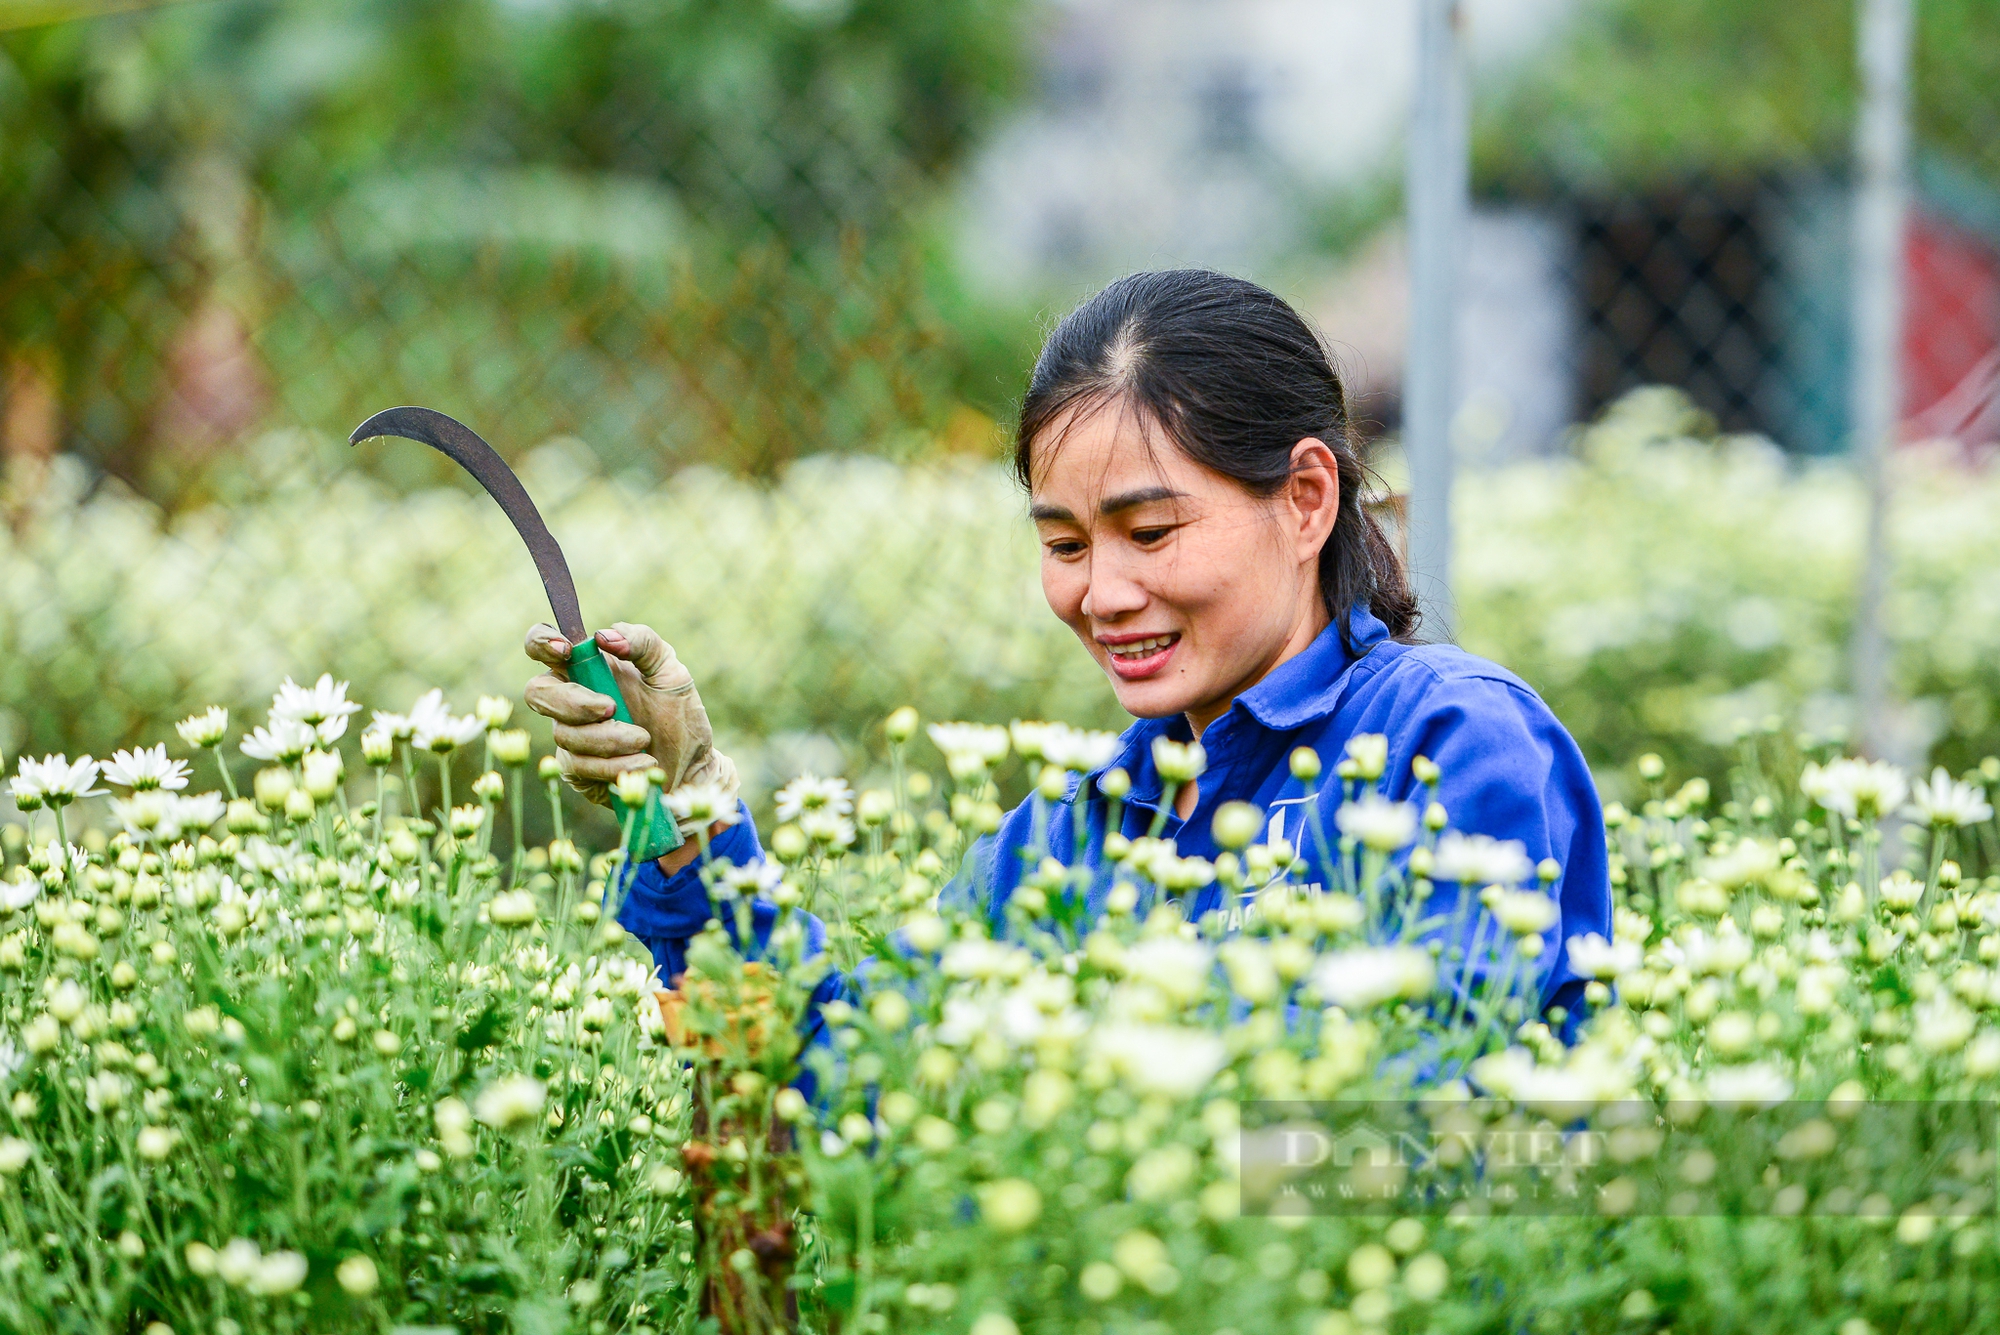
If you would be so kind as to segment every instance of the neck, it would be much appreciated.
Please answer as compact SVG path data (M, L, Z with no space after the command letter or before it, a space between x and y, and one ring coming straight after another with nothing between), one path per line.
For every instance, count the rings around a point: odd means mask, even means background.
M1316 587L1312 590L1309 605L1301 609L1289 634L1273 653L1225 694L1186 711L1185 716L1195 738L1199 739L1208 725L1228 712L1237 697L1257 684L1278 667L1305 650L1332 622Z

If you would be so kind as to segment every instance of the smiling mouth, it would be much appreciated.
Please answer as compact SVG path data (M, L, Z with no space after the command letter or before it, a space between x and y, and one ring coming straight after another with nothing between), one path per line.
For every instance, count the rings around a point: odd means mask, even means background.
M1178 632L1136 639L1113 644L1102 642L1114 671L1121 677L1127 679L1149 675L1164 665L1181 638Z

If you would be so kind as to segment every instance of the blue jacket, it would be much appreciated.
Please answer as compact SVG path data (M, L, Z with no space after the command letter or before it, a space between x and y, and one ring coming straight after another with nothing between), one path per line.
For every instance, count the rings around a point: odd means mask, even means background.
M1584 981L1571 972L1566 941L1586 933L1611 936L1611 903L1602 812L1590 773L1572 738L1533 691L1512 673L1450 645L1400 645L1365 607L1356 607L1349 620L1352 655L1335 625L1245 693L1200 738L1208 758L1196 808L1185 821L1169 813L1163 830L1183 856L1216 856L1210 828L1216 808L1230 800L1250 801L1270 813L1272 831L1291 841L1312 865L1306 880L1330 883L1305 817L1307 804L1316 804L1329 839L1342 792L1332 772L1351 737L1379 732L1388 738L1388 764L1378 788L1394 800L1420 794L1410 763L1423 754L1441 770L1434 797L1447 808L1451 829L1522 842L1531 861L1553 858L1562 870L1551 888L1560 910L1539 958L1542 1004L1577 1012ZM1059 858L1073 848L1079 792L1091 794L1084 804L1085 857L1098 873L1088 901L1089 917L1101 912L1111 883L1100 856L1108 806L1093 783L1072 782L1068 798L1051 804L1033 796L1007 816L998 834L978 841L946 896L965 907L985 907L998 926L1023 870L1043 855L1034 838L1038 817ZM650 864L639 874L620 921L651 946L666 977L680 971L687 941L711 915L696 868L665 878ZM1121 824L1128 838L1146 834L1157 814L1163 786L1151 756L1156 737L1190 738L1184 717L1133 723L1106 769L1121 765L1133 778ZM715 841L714 856L745 862L761 854L748 817ZM1316 749L1327 772L1311 786L1291 777L1288 756L1299 745ZM1223 886L1211 883L1187 905L1191 919L1225 906ZM1425 912L1448 914L1458 887L1439 884ZM757 918L760 944L774 918L766 905Z

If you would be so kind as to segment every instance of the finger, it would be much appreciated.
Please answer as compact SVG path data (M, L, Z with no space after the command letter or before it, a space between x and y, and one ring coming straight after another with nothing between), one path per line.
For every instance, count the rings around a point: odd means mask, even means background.
M558 746L577 755L605 758L649 755L650 735L641 727L618 721L604 721L578 727L559 724L554 728L554 738ZM648 764L658 763L648 758Z
M618 656L626 659L654 688L678 691L692 685L692 677L678 659L674 651L655 630L645 624L620 622L613 625L608 632L599 632L599 643L609 652L615 652L605 638L609 634L624 642Z
M537 623L529 628L524 639L524 651L529 658L555 668L567 668L571 646L556 628L545 623Z
M577 775L573 770L574 758L565 753L558 752L564 784L594 804L608 807L612 799L606 784L587 780Z
M654 762L650 756L642 754L609 758L572 754L564 771L574 784L612 785L623 773L634 771L643 772L653 767Z
M582 781L566 774L564 781L567 786L593 804L602 807L609 807L609 792L604 785Z
M615 703L608 697L549 672L530 680L523 695L532 710L561 724L584 725L601 722L615 714Z

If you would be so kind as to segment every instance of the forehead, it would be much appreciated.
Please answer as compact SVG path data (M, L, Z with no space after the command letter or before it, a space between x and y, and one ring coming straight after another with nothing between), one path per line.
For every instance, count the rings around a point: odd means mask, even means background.
M1122 399L1064 413L1043 430L1034 447L1031 493L1034 500L1059 502L1081 514L1083 509L1069 503L1078 500L1091 509L1097 497L1146 488L1164 487L1190 494L1205 492L1220 478L1188 458L1141 412Z

